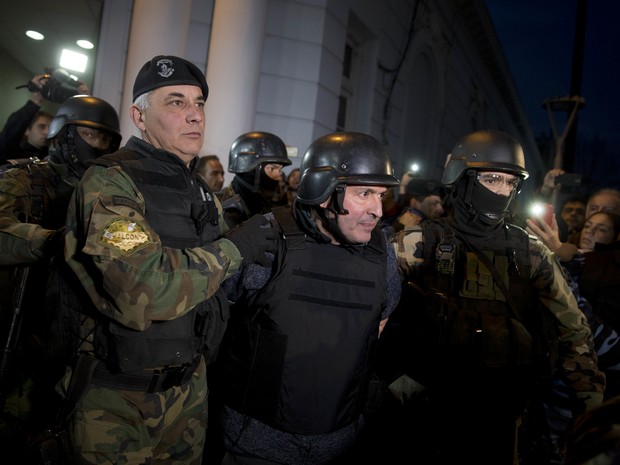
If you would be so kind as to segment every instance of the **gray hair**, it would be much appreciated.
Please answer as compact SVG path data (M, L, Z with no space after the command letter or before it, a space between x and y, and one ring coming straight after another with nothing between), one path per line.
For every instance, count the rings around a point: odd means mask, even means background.
M149 108L150 98L152 91L150 91L140 95L134 100L133 104L137 106L141 111L144 111Z

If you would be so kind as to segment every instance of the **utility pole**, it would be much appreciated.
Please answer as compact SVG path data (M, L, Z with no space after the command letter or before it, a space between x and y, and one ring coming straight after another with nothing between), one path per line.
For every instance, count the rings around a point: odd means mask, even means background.
M585 42L586 36L586 22L587 4L588 0L578 0L577 5L576 14L575 33L573 45L572 66L570 92L570 96L577 96L581 95L582 89L582 82ZM577 135L578 116L577 114L572 125L572 130L569 130L566 141L563 166L567 172L574 172Z
M583 97L578 96L558 97L552 99L548 99L543 102L543 107L546 108L553 134L555 143L555 154L553 166L554 169L563 169L564 163L563 155L566 138L577 116L578 111L585 106L585 101ZM567 122L561 134L558 131L553 114L553 112L559 112L568 113ZM558 191L555 188L552 192L551 202L555 207L557 204Z

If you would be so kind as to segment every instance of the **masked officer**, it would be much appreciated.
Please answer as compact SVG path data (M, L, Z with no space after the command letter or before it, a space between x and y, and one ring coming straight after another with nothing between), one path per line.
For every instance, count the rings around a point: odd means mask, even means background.
M71 325L78 323L78 336L72 351L78 355L59 387L75 408L69 424L69 436L81 463L103 464L134 463L172 463L199 464L202 457L207 419L206 362L216 350L228 319L228 302L220 290L220 283L237 271L243 260L248 263L263 260L273 237L272 229L259 227L266 222L261 215L220 237L227 229L221 213L221 206L197 171L198 153L203 143L205 122L204 107L209 90L203 73L192 63L177 56L156 56L144 64L135 78L130 116L142 137L132 137L121 150L97 160L78 184L67 218L66 259L78 284L75 297L68 296L66 321ZM88 295L88 301L81 298L80 290Z
M392 369L395 362L408 376L395 384L406 388L398 395L402 400L425 396L424 407L429 416L421 418L422 410L413 409L408 419L420 426L414 435L419 439L410 451L424 463L451 464L468 462L487 465L514 465L516 455L516 433L519 422L525 425L519 453L528 454L528 437L540 439L545 429L536 430L546 421L534 413L554 377L561 378L570 391L568 407L576 414L601 403L604 377L598 369L590 330L555 259L546 246L505 219L528 174L525 168L523 151L518 141L506 133L491 130L471 133L460 139L448 157L442 181L448 186L452 208L449 217L422 221L419 226L396 233L394 243L404 281L403 298L380 341L383 367Z
M228 225L232 226L238 224L254 214L265 213L275 206L286 205L288 201L286 193L281 187L282 181L282 168L291 164L284 142L277 136L267 132L255 131L240 135L232 144L229 155L228 171L236 174L231 183L218 195L225 211L225 217Z
M24 452L24 438L45 429L54 418L58 400L54 390L54 384L64 371L64 366L56 366L50 352L49 332L51 323L48 291L53 287L50 280L62 260L62 235L67 209L74 187L84 172L87 162L118 149L121 139L117 112L108 102L92 96L73 96L63 102L51 122L47 137L51 145L50 155L46 160L32 159L16 164L0 175L0 283L2 287L1 301L3 356L0 382L2 396L8 395L1 437L6 440L6 447Z

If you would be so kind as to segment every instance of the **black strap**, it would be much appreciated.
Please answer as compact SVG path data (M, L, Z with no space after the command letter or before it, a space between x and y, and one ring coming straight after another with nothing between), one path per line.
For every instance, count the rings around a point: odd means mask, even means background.
M87 386L92 378L93 373L99 362L98 360L85 353L81 353L78 358L75 366L72 372L67 394L61 406L59 413L59 421L62 423L73 414Z
M305 241L306 235L299 227L295 219L291 208L287 206L273 207L272 212L275 218L280 225L284 234L284 238L287 243L287 250L299 250L305 248Z
M111 373L103 363L99 363L92 374L92 383L98 386L117 389L146 392L150 393L157 392L162 392L176 386L181 386L189 381L198 366L201 358L197 357L192 363L188 363L180 366L156 370L149 371L143 374L133 373Z

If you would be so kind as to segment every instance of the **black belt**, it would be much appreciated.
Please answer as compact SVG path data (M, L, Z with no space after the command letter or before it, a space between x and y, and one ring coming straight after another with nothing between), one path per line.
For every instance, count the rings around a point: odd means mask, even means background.
M200 361L200 356L192 362L179 366L162 369L130 374L126 373L113 373L108 370L104 363L100 362L96 366L92 376L92 383L98 386L103 387L125 390L148 392L149 393L162 392L176 386L180 386L188 382L197 368Z

